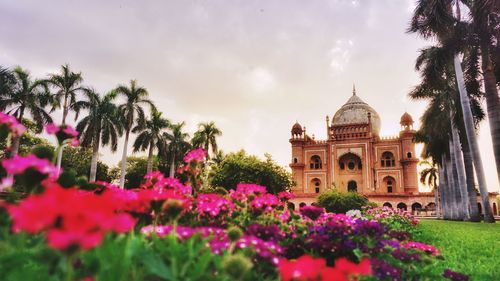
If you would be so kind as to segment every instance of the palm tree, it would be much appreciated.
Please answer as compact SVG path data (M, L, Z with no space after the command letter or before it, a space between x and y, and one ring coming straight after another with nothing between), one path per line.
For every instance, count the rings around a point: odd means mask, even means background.
M165 151L167 147L167 141L163 132L170 127L170 122L168 119L162 118L162 113L153 109L151 112L151 118L144 123L145 124L140 124L133 128L132 133L139 133L133 145L134 149L134 152L143 151L148 149L147 172L148 173L152 172L153 162L153 157L154 149L157 148L159 152Z
M426 166L420 173L420 181L421 183L430 187L434 193L435 197L436 209L436 214L439 218L439 211L441 207L439 203L439 195L438 197L439 191L438 192L439 187L437 183L437 182L439 178L439 171L438 167L436 163L431 163L428 161L423 161L419 163L419 165Z
M222 131L216 127L215 123L213 121L208 123L201 123L198 125L199 129L195 134L193 138L193 146L198 147L203 147L207 153L207 158L210 159L209 148L211 148L212 153L216 156L218 149L216 138L222 135Z
M54 102L53 109L60 108L62 107L63 111L62 121L61 124L64 125L66 124L66 118L71 108L72 110L76 101L76 94L84 89L80 85L83 81L81 73L76 73L71 71L68 64L61 66L61 74L50 74L48 82L54 87L56 88L56 92L54 95Z
M174 178L177 164L182 158L185 153L191 148L191 144L188 141L190 135L182 131L185 125L185 121L180 123L174 124L171 127L171 133L164 133L165 138L168 140L168 153L170 160L171 158L170 165L170 171L169 176Z
M467 36L470 28L468 23L461 21L460 16L459 4L456 5L457 8L455 16L452 12L452 2L444 0L438 0L436 1L419 1L412 20L409 31L418 33L425 38L436 38L439 46L438 48L445 56L441 56L441 60L435 61L432 65L440 64L444 66L451 65L454 73L450 75L448 71L444 72L448 75L439 75L439 72L443 73L440 68L434 70L434 81L438 80L445 81L456 76L456 81L459 83L460 97L458 104L462 104L464 130L467 136L467 143L469 144L480 187L483 204L488 195L483 176L484 174L480 157L475 157L479 151L474 151L475 136L474 131L474 123L469 96L465 89L478 92L479 84L475 75L479 72L474 70L477 66L477 56L478 52L475 44L474 36ZM457 67L457 54L463 51L467 67L466 72L468 81L463 81L463 73L459 61ZM468 197L472 200L471 188L467 186ZM485 215L485 221L491 222L489 215ZM473 209L475 204L470 203L470 208ZM460 87L460 78L462 78L462 84Z
M83 80L81 73L76 73L71 71L68 64L61 66L61 74L50 74L47 82L53 86L56 90L53 99L53 106L52 111L56 109L62 107L63 113L61 125L65 125L67 116L70 110L73 109L74 105L76 102L76 94L84 89L80 85ZM60 169L62 160L63 148L61 147L58 152L57 163L57 168Z
M124 188L127 159L127 149L130 133L136 122L139 124L144 124L145 120L145 113L142 106L148 105L152 111L155 107L152 101L148 99L148 92L144 87L138 86L136 80L131 80L128 88L126 85L119 85L115 90L117 94L124 97L125 101L124 103L118 106L125 132L125 136L122 159L121 162L120 187Z
M118 114L118 109L113 102L116 97L116 93L110 92L103 96L100 95L92 89L87 88L83 90L86 100L77 101L74 106L77 114L82 110L88 110L88 115L77 123L76 129L80 134L81 145L84 147L92 147L92 155L89 180L92 182L96 180L96 176L99 151L102 142L102 146L110 145L112 152L117 151L117 142L118 138L122 133L122 124Z
M16 117L21 122L26 115L30 114L40 130L42 129L44 124L52 122L52 118L44 108L50 103L50 95L46 84L44 80L32 80L28 71L24 70L17 66L11 73L4 69L2 70L4 79L11 83L9 85L3 84L4 89L0 94L0 110ZM19 149L20 137L18 137L14 140L12 149L11 156L17 155Z

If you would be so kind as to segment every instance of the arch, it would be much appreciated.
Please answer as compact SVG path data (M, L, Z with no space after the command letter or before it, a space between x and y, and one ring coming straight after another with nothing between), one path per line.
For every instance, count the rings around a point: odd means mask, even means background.
M292 202L288 202L287 205L289 210L295 210L295 204Z
M397 209L400 209L407 210L407 205L405 203L401 202L397 204Z
M479 202L477 203L479 212L481 215L483 213L482 208L481 202L480 204Z
M394 167L395 165L395 160L394 155L392 152L386 151L382 153L381 160L381 166L384 167Z
M436 209L436 204L434 202L430 202L432 203L427 204L426 209L430 211L435 211Z
M362 163L361 156L360 158L357 154L351 153L344 153L339 159L339 164L340 170L346 170L350 172L358 172L362 171Z
M384 207L392 208L392 204L388 202L386 202L383 204L383 208Z
M412 153L411 152L407 152L407 158L412 158Z
M389 193L393 193L396 188L396 180L391 176L388 176L384 177L382 182L384 187L388 194Z
M317 155L313 155L310 160L310 169L322 169L322 165L321 158Z
M298 163L298 159L295 157L293 160L294 165L295 164Z
M299 205L299 208L301 208L307 205L306 204L305 202L301 202Z
M493 215L498 215L498 213L497 206L495 202L492 203Z
M321 189L321 180L317 178L313 178L311 181L311 185L312 185L315 191L315 193L320 193Z
M357 192L357 182L353 180L352 180L348 182L348 188L347 186L348 192Z
M420 211L422 209L422 205L420 203L416 202L412 204L411 207L411 208L413 212L416 211Z

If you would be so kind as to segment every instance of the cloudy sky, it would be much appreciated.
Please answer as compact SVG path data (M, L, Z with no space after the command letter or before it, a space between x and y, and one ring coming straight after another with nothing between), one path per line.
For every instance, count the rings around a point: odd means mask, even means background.
M325 138L325 115L332 116L350 96L355 82L358 95L379 112L382 120L382 135L397 135L399 118L406 110L417 120L426 105L410 101L406 95L420 81L413 67L418 50L429 43L405 32L413 7L413 0L330 0L318 1L242 0L236 1L202 0L156 1L120 0L107 1L91 0L81 1L69 0L51 1L1 0L0 5L0 65L7 66L19 65L30 70L35 77L42 77L58 70L61 64L69 63L74 70L82 72L86 83L103 93L134 78L149 90L151 97L166 116L175 122L186 120L188 131L193 132L198 122L215 121L225 134L219 139L220 147L227 152L243 149L260 156L269 151L282 166L289 164L291 151L288 141L292 124L297 120L319 139ZM480 141L490 190L497 190L499 186L495 171L488 125L484 122L481 129ZM103 160L114 165L121 156L104 151Z

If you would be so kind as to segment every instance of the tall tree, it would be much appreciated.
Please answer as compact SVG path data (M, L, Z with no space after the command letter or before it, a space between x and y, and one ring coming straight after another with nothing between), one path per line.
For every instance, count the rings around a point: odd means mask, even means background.
M170 169L169 176L174 177L178 162L182 161L183 155L192 147L188 140L189 138L189 134L182 131L185 124L184 122L174 124L171 127L171 133L164 133L165 138L168 140L168 155L170 159Z
M222 135L222 131L217 127L213 121L206 123L199 123L198 130L195 134L193 138L193 146L200 147L204 148L207 153L207 158L210 159L210 147L213 155L216 155L218 151L218 147L216 138Z
M46 84L44 80L32 80L28 71L24 70L17 66L11 73L4 69L3 71L4 81L9 83L3 84L3 88L0 94L0 110L16 117L21 122L28 113L33 119L37 125L37 127L41 130L44 124L52 122L52 118L44 108L50 103L50 95ZM20 137L14 139L11 156L17 155L19 149Z
M89 181L95 181L96 179L99 151L101 144L104 146L109 145L113 152L117 150L117 142L118 138L122 133L122 123L118 113L118 109L113 102L116 97L116 93L110 92L102 96L97 93L93 89L87 88L83 90L85 100L81 100L76 102L74 107L77 115L83 110L88 110L88 115L78 122L76 129L80 134L81 146L92 148L92 155L90 169Z
M58 108L62 108L63 112L62 120L61 125L65 125L68 114L71 109L73 109L76 102L76 95L84 89L80 86L83 81L81 73L76 73L71 71L69 65L67 64L61 66L61 72L58 74L50 74L48 82L56 89L56 91L53 97L53 106L52 111ZM60 170L62 158L63 150L62 148L58 151L57 164L57 168Z
M119 85L115 90L118 95L124 98L124 103L118 106L122 121L125 133L125 137L122 158L120 176L120 187L124 188L127 159L127 149L130 133L135 124L144 124L145 120L145 114L143 106L149 106L151 110L156 109L152 101L148 99L148 92L145 87L138 86L136 80L131 80L129 86L123 85Z
M167 148L167 140L164 133L171 125L169 120L162 117L162 113L156 110L152 110L150 119L146 120L144 124L139 124L133 128L132 133L138 133L137 137L133 145L134 149L134 152L143 151L148 149L147 168L145 173L151 173L153 166L153 156L155 148L160 152L165 152Z
M439 201L439 187L438 183L439 175L439 169L436 163L423 160L418 164L425 167L420 173L420 183L430 187L434 193L435 197L436 210L436 216L440 218L440 211L442 207Z

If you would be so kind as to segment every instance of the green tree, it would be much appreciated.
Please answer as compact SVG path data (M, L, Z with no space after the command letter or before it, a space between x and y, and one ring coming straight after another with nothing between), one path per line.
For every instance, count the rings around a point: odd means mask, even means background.
M32 148L41 145L46 146L51 146L49 142L44 138L42 138L38 135L39 129L36 123L28 119L24 118L22 123L27 129L26 131L20 138L18 154L22 155L26 155L31 152ZM0 159L4 159L10 155L6 155L7 149L7 144L5 139L0 144Z
M24 70L17 66L10 74L5 68L2 72L3 80L7 83L2 86L5 91L0 92L0 110L4 111L8 114L15 116L18 120L22 120L28 114L32 117L40 131L42 129L44 124L52 122L52 119L45 109L50 100L47 85L44 80L32 80L28 71ZM18 153L20 142L20 138L16 138L13 143L11 155L13 156Z
M92 162L93 156L93 152L91 148L79 147L67 147L66 151L63 156L62 161L62 167L63 171L73 171L77 177L83 177L87 178ZM95 180L102 181L109 181L112 179L109 175L109 167L105 164L99 161L98 161L96 165L96 176Z
M121 166L119 187L123 188L125 184L125 177L127 161L127 149L130 133L135 124L143 124L145 121L145 114L143 106L148 105L153 110L155 107L152 101L148 99L148 92L145 87L138 86L136 80L131 80L129 86L123 85L119 85L115 90L117 94L125 99L124 103L118 106L121 115L125 132L125 136Z
M266 159L262 160L255 156L249 155L243 150L226 155L220 164L214 166L211 172L211 179L210 183L212 187L223 187L227 189L235 189L237 184L242 183L253 183L266 186L269 193L276 194L281 191L290 190L293 184L290 173L273 161L270 155L266 154Z
M188 140L190 135L182 130L185 125L185 122L175 124L171 125L171 132L164 133L164 137L168 142L167 155L167 159L170 159L169 170L169 176L174 178L176 169L179 163L181 163L184 155L191 149L191 145Z
M111 92L101 96L92 89L87 88L83 90L85 100L80 100L76 102L74 107L77 114L82 110L88 110L88 115L81 119L77 125L76 129L80 134L81 147L92 148L92 157L91 161L89 181L95 181L98 162L100 144L104 146L108 145L114 153L117 149L117 144L118 138L122 133L122 124L118 114L118 110L113 102L116 97L115 93Z
M167 146L167 140L165 136L165 130L170 127L170 121L167 119L162 117L162 113L156 110L152 110L150 119L146 120L144 124L139 124L133 128L132 133L138 133L137 137L133 145L134 149L134 152L143 151L148 149L147 167L146 172L149 173L152 171L153 165L153 156L155 148L160 152L166 152Z
M458 104L461 105L463 120L467 141L474 164L480 188L482 201L485 206L485 222L494 222L488 202L488 193L484 176L484 172L474 130L474 123L472 111L470 107L470 86L479 85L478 80L466 76L471 73L478 73L478 55L480 55L484 66L490 58L481 57L487 51L481 41L476 39L482 37L473 31L478 23L474 22L477 18L472 17L472 22L461 18L461 6L460 1L437 0L439 1L418 1L410 26L409 31L414 32L426 38L436 39L438 48L443 56L435 57L439 60L433 60L431 64L426 63L433 66L442 65L452 69L454 74L443 76L442 68L434 66L434 80L448 81L455 75L460 99ZM499 155L496 163L500 163L500 120L497 89L494 85L495 102L488 106L489 118L495 123L491 128L495 155ZM488 10L483 1L463 1L472 12L480 6ZM485 83L485 89L490 88L491 95L491 84L483 67L483 79ZM466 67L465 78L458 55L463 53ZM470 187L466 190L471 201L473 196ZM456 149L450 149L450 155L457 155ZM452 161L450 169L455 170ZM446 186L453 186L451 180ZM475 70L468 72L467 67ZM498 172L500 178L500 169L497 164ZM464 80L473 80L472 84ZM451 136L456 138L453 132ZM493 114L490 112L498 112Z
M216 126L214 122L209 122L207 123L200 123L198 126L198 131L194 134L193 141L193 147L200 147L204 148L207 153L207 158L210 159L210 150L215 156L218 152L217 137L222 136L222 131L218 128Z
M74 109L74 106L77 100L76 95L84 89L80 85L83 81L81 73L76 73L71 71L68 64L61 66L61 72L58 74L50 74L47 82L54 87L56 91L53 96L52 103L53 101L53 106L52 111L58 108L62 108L63 112L62 121L61 125L65 125L67 116L70 110ZM57 167L60 168L62 159L63 149L60 149L58 153L57 160ZM77 119L78 115L76 115L75 120Z
M130 189L133 188L138 188L144 180L144 176L146 175L147 165L147 157L139 157L131 156L127 157L127 161L125 181L124 188ZM112 179L119 179L121 167L121 163L119 163L117 168L113 168L110 172ZM155 165L155 163L152 164Z
M323 193L319 196L316 202L317 206L325 208L326 212L337 213L345 213L350 210L361 210L365 206L369 205L368 199L362 195L355 192L342 192L335 190L331 190Z

